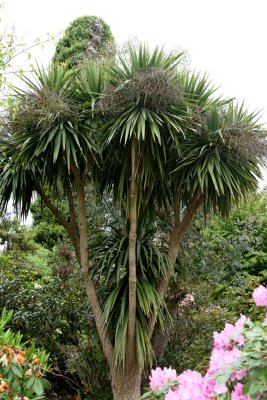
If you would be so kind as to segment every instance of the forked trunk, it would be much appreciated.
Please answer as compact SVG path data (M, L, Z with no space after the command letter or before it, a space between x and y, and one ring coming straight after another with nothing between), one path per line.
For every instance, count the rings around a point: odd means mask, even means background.
M112 386L113 400L140 400L141 396L141 378L142 372L140 368L132 368L134 369L119 370L113 371L112 376Z

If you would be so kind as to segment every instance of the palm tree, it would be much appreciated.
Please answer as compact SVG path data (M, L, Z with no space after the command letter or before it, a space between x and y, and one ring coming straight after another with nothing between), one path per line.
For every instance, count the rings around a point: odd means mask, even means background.
M175 142L177 134L182 136L187 116L178 84L179 76L177 68L182 58L182 54L165 54L162 49L156 48L152 53L144 46L140 46L138 50L130 46L128 55L119 57L118 63L110 67L108 79L109 83L106 92L106 96L100 104L109 118L103 129L107 144L104 154L104 162L108 170L105 174L105 185L112 186L117 199L121 205L126 207L126 218L128 230L128 272L127 279L128 295L127 340L123 340L125 344L123 365L125 365L124 374L121 373L121 365L117 366L118 370L114 373L113 385L114 391L120 390L119 399L127 398L130 385L135 393L134 398L140 398L140 382L144 356L138 343L141 328L142 341L150 340L149 334L148 323L140 325L138 315L138 289L145 284L138 273L137 246L141 215L146 207L150 202L150 198L158 183L163 181L164 167L169 137ZM153 311L157 318L157 307ZM164 201L161 194L158 201Z
M115 65L103 68L90 64L80 73L68 71L63 67L55 65L46 72L39 68L34 80L25 79L26 89L17 91L17 109L1 141L0 180L0 202L4 208L11 196L23 215L27 214L34 190L38 192L46 205L65 229L73 243L81 268L82 275L104 353L110 367L114 400L139 400L142 369L152 360L151 341L156 322L167 314L164 299L173 271L181 239L199 207L217 209L226 216L231 206L256 187L260 159L264 153L261 131L255 120L255 116L214 95L215 90L206 77L185 72L182 67L182 54L166 54L158 48L151 52L143 45L138 49L129 47L129 54L120 57ZM112 190L116 201L125 212L120 212L123 218L120 226L114 225L102 234L100 246L92 240L94 255L89 258L86 206L86 186L92 175L97 177L98 190ZM69 204L69 219L64 218L47 194L47 190L64 189ZM158 235L158 211L166 219L167 235ZM95 278L102 283L103 292L95 290ZM157 239L169 241L160 246Z
M103 152L107 169L104 169L104 184L113 188L115 197L126 209L126 219L129 228L128 257L128 285L129 307L127 337L124 341L126 348L123 352L125 359L126 372L122 374L120 369L112 387L120 386L131 387L127 383L127 375L137 382L136 393L138 393L140 371L135 365L140 365L141 355L134 337L137 330L138 289L139 277L137 257L138 253L137 238L145 213L154 214L161 207L161 215L171 215L169 227L169 258L173 267L176 263L181 239L201 205L206 209L218 210L223 217L230 211L232 204L236 204L257 187L257 179L260 175L259 166L260 160L264 153L262 137L262 127L258 125L256 116L233 104L231 99L224 99L215 95L216 89L205 75L186 72L178 68L181 56L165 55L162 50L157 49L151 53L142 45L138 50L130 47L128 57L120 58L118 63L109 70L109 84L102 107L110 119L104 126L108 149ZM154 282L159 299L163 299L169 285L173 269L169 267L164 276ZM152 339L158 314L155 308L143 324L142 336ZM244 137L250 144L250 151L245 154L241 149ZM128 398L121 389L119 398Z

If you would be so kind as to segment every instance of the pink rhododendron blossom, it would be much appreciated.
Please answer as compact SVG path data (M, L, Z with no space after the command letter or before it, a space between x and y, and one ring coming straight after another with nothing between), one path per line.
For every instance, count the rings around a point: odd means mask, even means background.
M247 370L245 369L241 370L235 370L232 374L230 378L231 381L239 381L245 377L247 373Z
M257 306L267 306L267 288L262 285L261 285L254 290L253 294L253 298L256 305Z
M151 389L155 392L159 390L162 385L169 383L167 382L177 380L177 375L176 370L172 369L171 367L162 369L158 367L157 369L151 371L151 374L149 378L150 379L150 383L149 384Z
M242 331L244 327L244 323L247 322L245 321L250 319L245 316L246 315L241 314L239 319L236 322L234 326L239 330Z
M176 371L170 368L157 368L151 372L150 381L150 386L153 391L158 391L163 385L173 381L178 382L170 388L164 399L165 400L214 400L222 395L231 396L231 400L250 400L249 394L242 395L243 385L240 381L246 382L246 376L249 371L245 369L239 370L234 370L234 364L242 355L242 346L245 344L244 327L245 322L250 320L245 315L241 315L234 325L227 323L222 331L213 333L214 343L214 347L211 354L209 365L206 375L202 376L199 372L188 370L177 376ZM267 287L260 286L253 291L253 298L257 306L267 306ZM226 384L218 384L214 375L218 372L223 372L229 369L229 374L226 379L231 375ZM259 400L262 396L262 392L258 392L255 400ZM267 312L264 321L267 324ZM4 361L0 358L0 363Z
M243 385L241 383L237 383L237 384L231 394L231 400L248 400L249 398L249 396L247 395L242 395Z
M222 394L227 393L228 390L226 385L224 384L220 384L216 383L216 380L214 386L213 391L218 395Z
M177 400L178 398L178 393L175 391L171 390L170 389L168 393L165 397L165 400Z
M176 390L170 390L166 396L164 400L208 400L208 394L207 387L208 387L206 378L201 376L201 374L197 372L189 370L187 370L178 376L178 381L179 385Z
M243 346L245 340L243 335L242 334L244 328L244 324L247 318L245 315L241 315L238 321L234 325L227 323L226 322L225 327L220 333L216 332L213 333L214 342L214 346L216 349L220 349L227 348L235 343L240 344L238 345Z
M217 371L225 369L225 367L232 365L241 355L241 351L236 348L231 349L233 350L228 350L218 349L214 348L211 354L210 363L209 368L207 372L207 376L210 376L217 372Z
M216 383L216 379L212 379L211 376L210 374L209 376L209 371L208 371L205 377L205 378L207 385L207 389L206 391L207 395L206 399L208 400L210 399L209 395L214 392L218 395L222 394L227 392L227 386L224 384L218 384Z

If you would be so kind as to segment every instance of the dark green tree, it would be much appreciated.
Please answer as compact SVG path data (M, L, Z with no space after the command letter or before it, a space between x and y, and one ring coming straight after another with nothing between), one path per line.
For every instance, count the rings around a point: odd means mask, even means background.
M83 16L74 20L66 30L62 38L58 42L53 60L54 62L63 63L69 68L79 67L84 63L90 60L93 61L98 61L110 59L115 56L115 41L109 27L101 18L93 16Z

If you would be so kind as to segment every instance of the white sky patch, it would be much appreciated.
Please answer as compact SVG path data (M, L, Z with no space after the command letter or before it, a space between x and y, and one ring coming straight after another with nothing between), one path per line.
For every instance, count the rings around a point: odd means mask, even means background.
M191 66L198 71L208 72L215 85L220 87L220 92L228 97L235 97L240 103L244 100L247 107L252 111L257 110L261 112L261 123L267 123L267 53L266 49L267 27L266 19L267 11L267 0L261 0L146 0L137 0L133 1L121 0L77 0L73 1L59 0L4 0L5 5L2 22L2 31L5 26L16 26L17 37L22 37L24 42L31 43L38 37L45 39L47 32L56 35L66 29L75 18L85 15L96 15L109 24L118 44L122 44L130 38L134 37L150 46L163 45L168 49L181 48L187 51L191 59ZM31 51L33 56L41 64L48 65L54 51L54 44L48 44L42 52L37 47ZM267 175L265 170L265 180Z

